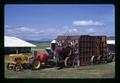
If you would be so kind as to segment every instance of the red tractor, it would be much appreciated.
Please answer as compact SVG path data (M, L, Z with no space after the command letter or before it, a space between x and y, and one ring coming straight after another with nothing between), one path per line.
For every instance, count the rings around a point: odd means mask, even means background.
M48 55L45 53L39 53L35 55L30 59L30 68L34 70L39 69L40 69L41 65L42 64L46 64L48 59Z
M41 65L48 66L48 65L51 66L55 66L56 64L54 57L54 53L52 52L51 48L46 48L47 53L38 53L35 51L34 51L32 59L31 57L29 63L30 61L30 68L34 70L40 69Z

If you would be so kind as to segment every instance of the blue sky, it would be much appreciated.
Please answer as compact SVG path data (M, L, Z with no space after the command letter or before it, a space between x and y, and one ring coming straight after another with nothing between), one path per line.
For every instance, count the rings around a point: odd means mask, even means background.
M4 15L5 23L4 21L5 31L5 35L9 36L13 36L21 38L27 40L38 40L53 39L55 38L59 35L86 35L84 34L91 35L101 35L114 36L115 34L115 10L114 5L108 4L6 4L4 8Z

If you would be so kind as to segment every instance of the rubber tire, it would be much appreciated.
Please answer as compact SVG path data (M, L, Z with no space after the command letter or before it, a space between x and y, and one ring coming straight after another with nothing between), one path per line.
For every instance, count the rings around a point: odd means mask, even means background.
M14 67L10 67L10 64L12 63L7 63L6 69L7 68L8 70L12 70L13 68Z
M114 55L112 61L114 62L115 61L115 57Z
M90 61L92 65L94 61L94 57L96 56L92 56L90 60Z
M113 58L113 55L109 55L111 56L107 57L107 63L108 63L112 62Z
M93 60L93 64L98 64L97 57L95 56Z
M30 63L31 63L31 68L32 70L36 70L40 69L41 63L39 59L33 58ZM35 63L33 62L38 61L39 63L39 67L35 68Z
M101 59L100 61L101 56L98 56L97 59L97 63L100 64L101 63Z
M110 59L107 60L107 63L113 62L112 61L111 57Z
M92 56L90 61L92 65L93 64L97 64L97 57L96 56Z
M22 70L22 66L20 62L17 62L13 68L13 70L18 72Z
M24 69L29 69L30 68L30 64L26 64L28 63L22 65Z
M70 60L70 57L66 57L64 61L65 68L66 67L71 67L72 65L72 63L68 65L68 60Z

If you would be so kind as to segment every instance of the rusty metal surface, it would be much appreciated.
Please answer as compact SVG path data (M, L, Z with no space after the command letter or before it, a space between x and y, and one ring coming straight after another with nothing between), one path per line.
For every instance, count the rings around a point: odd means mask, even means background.
M60 42L61 41L63 42L61 43L65 43L66 42L70 44L72 42L73 43L77 42L75 46L71 46L73 49L73 53L72 54L80 55L79 56L81 66L82 65L90 64L90 59L93 55L96 56L105 56L104 47L105 49L106 43L106 36L96 36L82 35L78 35L74 36L59 36L55 39ZM63 44L60 46L65 45Z

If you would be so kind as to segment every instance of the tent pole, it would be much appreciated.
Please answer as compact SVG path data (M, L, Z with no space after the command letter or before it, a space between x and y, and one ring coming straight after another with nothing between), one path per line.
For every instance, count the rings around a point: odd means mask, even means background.
M16 54L18 54L18 47L16 50Z

